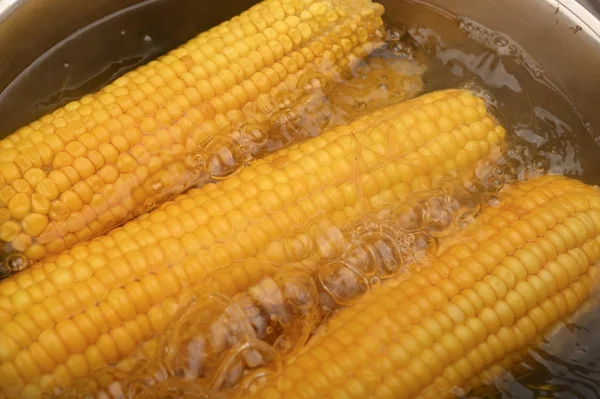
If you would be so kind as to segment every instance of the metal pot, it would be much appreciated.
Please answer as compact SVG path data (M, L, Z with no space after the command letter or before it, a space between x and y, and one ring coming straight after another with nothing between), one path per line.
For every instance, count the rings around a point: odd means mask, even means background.
M0 0L0 137L37 118L56 107L98 89L111 79L184 42L198 33L227 19L254 4L257 0L219 0L218 4L204 0ZM487 27L504 33L523 48L542 67L544 74L573 102L600 144L600 114L598 110L600 97L600 0L471 0L377 0L385 4L387 21L394 23L417 20L428 27L426 17L409 3L423 3L478 22ZM593 146L588 150L597 158L597 149Z
M0 0L0 127L0 135L4 135L51 110L56 103L63 103L100 88L108 78L121 73L167 50L248 7L257 1L249 0L220 0L218 7L208 6L209 2L198 0L104 0L84 1L62 0L45 1L17 0ZM600 132L600 114L596 113L600 94L600 21L586 7L600 9L596 0L552 0L415 0L441 8L451 13L470 18L492 29L502 31L518 43L543 67L545 72L571 99L595 131ZM388 20L399 21L417 17L411 14L406 0L378 0L386 6ZM139 57L130 58L137 50Z

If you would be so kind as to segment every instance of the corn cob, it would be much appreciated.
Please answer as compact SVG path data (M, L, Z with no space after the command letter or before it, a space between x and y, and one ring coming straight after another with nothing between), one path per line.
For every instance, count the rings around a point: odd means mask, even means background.
M465 179L471 177L479 161L493 154L504 142L505 131L488 115L483 101L464 91L443 91L426 95L359 119L349 125L336 128L304 143L295 145L259 160L227 180L195 189L121 227L42 262L0 283L0 391L10 389L20 395L33 395L56 386L66 387L95 368L116 363L132 352L138 343L163 330L180 304L177 295L186 288L201 285L209 274L230 264L255 257L276 262L285 261L285 250L271 244L282 238L291 238L306 225L329 215L343 221L358 213L365 204L376 207L405 197L414 191L436 187L449 174Z
M289 360L276 379L252 396L262 398L437 398L452 394L452 388L459 387L505 359L510 360L552 327L560 319L577 310L592 289L592 265L600 259L600 191L568 178L547 176L513 186L502 195L501 207L486 207L471 230L458 235L427 268L407 278L385 285L356 305L343 309L327 323L326 332L315 335L297 356Z
M77 381L74 387L61 394L60 399L95 396L124 397L144 399L149 391L152 398L167 396L158 393L179 386L178 396L228 396L236 391L238 386L254 374L262 374L265 369L276 369L280 358L294 353L305 344L308 336L333 307L357 301L365 294L360 288L369 288L370 283L406 271L401 265L421 263L422 255L436 252L432 241L418 242L417 236L440 235L441 229L433 217L426 218L418 229L407 229L406 217L420 212L433 216L445 210L455 215L444 219L445 236L453 231L453 222L475 210L476 204L471 201L472 209L468 210L449 200L441 203L437 200L440 189L415 194L427 200L413 204L391 204L396 211L369 209L345 233L332 224L326 227L336 234L323 236L316 234L307 238L313 241L312 249L315 253L299 262L286 262L284 266L251 259L239 264L232 265L211 275L205 285L194 289L189 304L184 306L158 340L147 342L136 355L117 366L95 371L91 377ZM349 273L339 273L324 280L321 272L341 263ZM444 196L457 200L461 197L447 191ZM421 207L427 203L432 204L427 211Z
M367 54L382 27L383 8L366 0L265 0L240 16L206 32L165 56L123 76L97 93L73 102L17 131L0 142L0 240L7 258L0 275L24 268L30 260L39 260L47 254L54 254L121 224L182 192L192 185L233 173L243 165L246 157L260 150L265 141L275 109L270 109L283 93L291 91L296 101L307 85L315 85L315 79L326 84ZM221 140L213 141L215 135L222 136Z

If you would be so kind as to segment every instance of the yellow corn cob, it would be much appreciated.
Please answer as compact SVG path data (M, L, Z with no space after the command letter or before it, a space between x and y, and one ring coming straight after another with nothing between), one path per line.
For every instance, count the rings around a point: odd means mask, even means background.
M275 380L258 391L253 397L266 398L437 398L447 396L454 387L459 387L508 359L509 363L541 334L547 333L557 321L578 309L592 289L592 265L600 259L600 191L568 178L547 176L513 186L503 194L500 207L486 207L472 228L454 238L429 266L403 280L391 281L356 305L341 310L327 324L298 354L287 362Z
M245 157L259 150L265 139L275 110L272 103L282 104L281 93L292 91L292 103L303 93L306 85L325 84L365 56L382 30L382 7L367 0L266 0L241 15L199 36L165 56L123 76L97 93L73 102L19 130L0 142L0 242L5 243L0 249L8 258L0 270L0 276L24 268L29 260L38 260L47 254L54 254L121 224L182 192L191 185L235 172L245 162ZM220 134L225 136L216 142L208 139Z
M185 294L192 298L174 318L158 340L145 342L134 355L115 366L95 371L91 377L76 381L76 385L58 397L63 399L104 395L117 398L120 392L151 390L155 397L164 397L158 392L169 387L186 385L185 395L200 396L222 395L227 398L230 391L254 371L277 366L277 359L295 352L305 344L308 337L331 307L358 301L365 293L360 288L370 289L380 279L387 279L405 271L404 265L411 263L411 259L421 260L423 255L436 252L431 241L421 241L416 237L441 234L435 215L446 210L454 215L444 219L445 236L452 232L457 223L476 209L476 201L458 203L459 194L473 195L459 190L450 191L445 189L416 193L411 196L425 199L414 203L401 201L387 209L370 209L360 215L360 219L343 232L333 223L327 223L326 236L309 227L304 239L312 241L309 256L299 261L286 261L284 265L251 259L217 271L209 276L205 284ZM418 228L407 231L407 218L419 213L428 214ZM334 264L344 264L343 271L356 271L324 279L322 271L329 271ZM440 192L444 193L443 203L437 202ZM146 399L141 392L135 399ZM150 386L142 381L154 380Z
M227 180L195 189L121 227L42 262L0 283L0 389L27 396L58 386L66 387L95 368L116 363L131 353L139 343L162 331L180 304L178 292L202 284L209 274L230 264L255 257L278 262L286 260L285 248L274 244L281 239L292 238L308 224L329 216L342 221L349 220L366 204L376 207L405 197L414 191L438 186L448 174L464 179L472 177L478 162L494 153L504 142L505 131L488 115L483 101L466 91L453 90L433 93L405 102L357 120L349 125L336 128L304 143L295 145L259 160Z

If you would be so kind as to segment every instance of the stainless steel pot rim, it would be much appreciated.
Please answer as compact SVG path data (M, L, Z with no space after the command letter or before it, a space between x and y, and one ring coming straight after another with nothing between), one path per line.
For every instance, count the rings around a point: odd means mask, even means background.
M594 36L596 40L600 42L600 20L597 18L587 9L576 0L544 0L547 2L556 5L557 9L562 9L563 12L566 12L570 19L583 29L587 28L590 34ZM29 0L0 0L0 21L7 17L10 13L12 9ZM522 0L526 2L531 0Z
M1 21L7 17L10 13L12 9L17 7L23 0L0 0L0 21Z
M574 34L577 32L577 27L579 27L591 36L598 42L600 43L600 20L597 18L587 9L576 0L545 0L556 5L558 12L562 12L576 24Z

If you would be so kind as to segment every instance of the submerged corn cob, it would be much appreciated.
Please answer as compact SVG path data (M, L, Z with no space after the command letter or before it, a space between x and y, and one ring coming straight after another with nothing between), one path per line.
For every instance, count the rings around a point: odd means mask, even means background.
M29 260L38 260L47 254L57 253L131 219L182 192L191 185L235 172L265 142L268 131L284 93L296 101L308 85L325 85L365 56L373 47L373 40L382 29L382 7L367 0L266 0L239 16L202 34L165 56L123 76L97 93L73 102L19 130L0 142L0 251L9 257L0 268L0 276L24 268ZM216 135L225 136L219 141L209 141Z
M405 279L388 283L358 304L341 310L325 326L326 332L316 334L296 357L289 360L277 378L253 396L263 398L439 398L451 394L453 387L460 387L503 362L510 362L562 318L578 309L592 289L592 267L600 258L600 191L568 178L547 176L513 186L503 194L500 207L486 207L471 230L458 235L434 260L429 267Z
M359 301L373 286L407 271L407 267L417 269L437 248L431 236L446 237L462 225L466 218L470 220L478 205L472 194L459 188L455 190L449 183L443 188L413 194L410 201L402 200L383 209L366 209L348 229L340 230L335 223L317 223L320 229L326 227L324 236L309 226L307 234L302 235L308 251L300 262L289 260L282 264L250 259L217 271L209 276L205 284L191 290L189 303L184 305L157 340L144 343L133 356L117 365L95 371L91 377L77 380L75 386L60 395L61 399L92 397L120 398L120 393L132 399L144 399L169 397L164 391L178 387L180 397L229 397L237 391L243 396L245 387L254 374L278 368L280 358L294 353L303 346L320 321L336 307ZM140 392L133 396L126 392ZM142 391L153 392L149 396Z
M137 344L162 331L180 304L178 294L184 289L202 284L210 273L233 263L254 257L281 262L287 258L285 248L270 245L281 238L292 237L306 225L326 216L338 216L337 220L351 219L366 204L376 206L405 197L414 191L434 187L449 174L465 180L473 176L476 164L504 144L505 132L487 113L483 100L465 91L443 91L426 95L362 118L349 125L336 128L304 143L292 146L255 162L237 175L218 183L191 190L156 210L87 243L79 244L58 256L39 263L0 284L0 392L33 397L54 387L69 387L75 378L89 375L90 371L107 364L115 364L133 352ZM248 279L246 275L233 273L232 278Z

